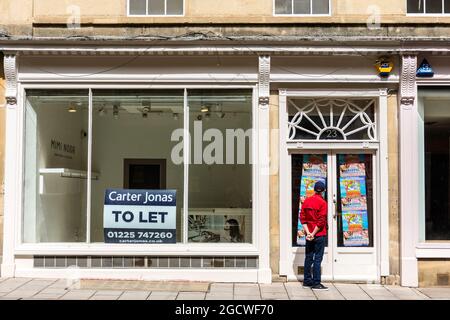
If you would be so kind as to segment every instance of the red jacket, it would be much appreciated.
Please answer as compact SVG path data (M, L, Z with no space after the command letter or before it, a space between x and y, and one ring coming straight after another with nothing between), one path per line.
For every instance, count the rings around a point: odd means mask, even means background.
M315 237L327 235L327 202L323 199L321 195L315 194L305 200L302 206L300 214L300 220L302 225L307 224L309 232L313 232L316 226L320 229L316 234Z

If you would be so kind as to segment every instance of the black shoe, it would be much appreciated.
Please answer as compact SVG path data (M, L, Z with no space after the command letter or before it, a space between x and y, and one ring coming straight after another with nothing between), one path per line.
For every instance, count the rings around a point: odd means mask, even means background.
M323 286L325 285L319 284L318 285L312 286L312 290L328 291L329 289L330 288Z
M312 288L313 286L313 284L311 284L303 283L302 288Z

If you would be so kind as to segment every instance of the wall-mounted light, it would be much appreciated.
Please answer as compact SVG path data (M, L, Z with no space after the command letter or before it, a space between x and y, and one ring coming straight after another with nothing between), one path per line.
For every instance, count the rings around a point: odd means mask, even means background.
M208 113L210 110L209 106L202 106L201 108L201 112L204 113Z
M179 118L178 115L178 113L173 113L173 118L176 122Z
M205 120L207 120L207 122L210 118L210 113L206 113L204 116Z

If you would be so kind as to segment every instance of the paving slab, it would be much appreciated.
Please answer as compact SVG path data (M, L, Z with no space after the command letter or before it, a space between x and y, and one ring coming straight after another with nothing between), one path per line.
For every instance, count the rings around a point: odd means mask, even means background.
M149 296L151 292L149 291L124 291L122 295L119 298L119 300L146 300Z
M48 288L55 289L69 289L69 287L73 287L77 285L76 284L75 282L67 279L60 279L56 281L49 286L48 287Z
M311 290L318 300L344 300L344 298L340 293L334 286L333 284L329 283L323 283L324 286L328 287L329 291L325 291Z
M123 292L124 291L114 290L100 290L96 292L96 294L103 295L120 296Z
M177 296L176 300L205 300L205 293L195 292L179 292L178 296Z
M374 300L397 300L399 299L395 296L388 290L383 286L382 285L370 284L362 284L358 286L365 292Z
M262 300L261 296L259 295L236 295L235 293L234 298L234 300Z
M230 293L232 294L234 290L234 284L232 283L212 283L209 288L209 292L212 293Z
M245 295L251 296L254 295L259 295L260 297L260 287L257 285L259 284L235 284L234 287L234 295L240 295L238 296Z
M39 292L39 294L60 294L62 295L67 293L71 290L60 288L56 288L48 287Z
M424 294L428 297L432 299L439 299L450 300L450 287L435 287L431 288L422 288L416 289L419 291Z
M334 286L344 298L346 300L372 300L372 298L363 290L356 284L355 284L334 283Z
M315 296L304 296L294 295L290 295L289 298L289 300L317 300L317 297Z
M95 294L97 292L94 290L71 290L63 296L62 295L61 300L87 300Z
M289 300L288 294L287 293L277 292L261 292L261 296L263 300Z
M38 294L26 299L39 300L56 300L62 297L64 295L62 294L44 294L40 293Z
M232 293L226 294L228 293L207 293L205 299L206 300L233 300L233 295Z
M270 284L261 284L260 287L261 292L267 292L265 293L273 292L271 293L280 292L286 293L286 291L285 287L283 283L274 283Z
M155 292L151 292L151 293L147 299L148 300L175 300L178 294L178 292L169 292L157 291L153 291Z
M189 292L207 292L210 284L206 282L172 281L143 281L109 280L93 280L88 279L84 280L80 280L81 289L89 289L98 291L105 290L119 290L123 291L128 290L132 290L153 291L151 292L160 291L165 292L169 291L174 292L178 291Z
M30 278L8 278L0 284L0 293L8 293L15 290L19 288L31 280Z
M89 298L91 299L88 300L118 300L119 296L108 295L104 295L96 294Z
M423 300L425 299L424 295L419 294L411 288L407 287L393 286L385 286L386 289L390 291L393 295L402 300Z
M39 290L31 290L33 291L27 290L16 290L14 291L13 291L4 296L5 297L24 298L28 298L33 296L39 293L41 291Z
M302 300L303 298L306 300L316 300L317 298L314 294L311 289L307 288L303 288L297 284L295 284L285 283L285 287L288 295L290 299L297 300Z

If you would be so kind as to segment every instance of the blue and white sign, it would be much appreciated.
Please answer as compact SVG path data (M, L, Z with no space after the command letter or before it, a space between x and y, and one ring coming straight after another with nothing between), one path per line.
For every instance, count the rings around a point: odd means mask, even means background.
M105 191L104 212L104 233L105 243L176 243L176 190L142 190L120 189L108 189Z

